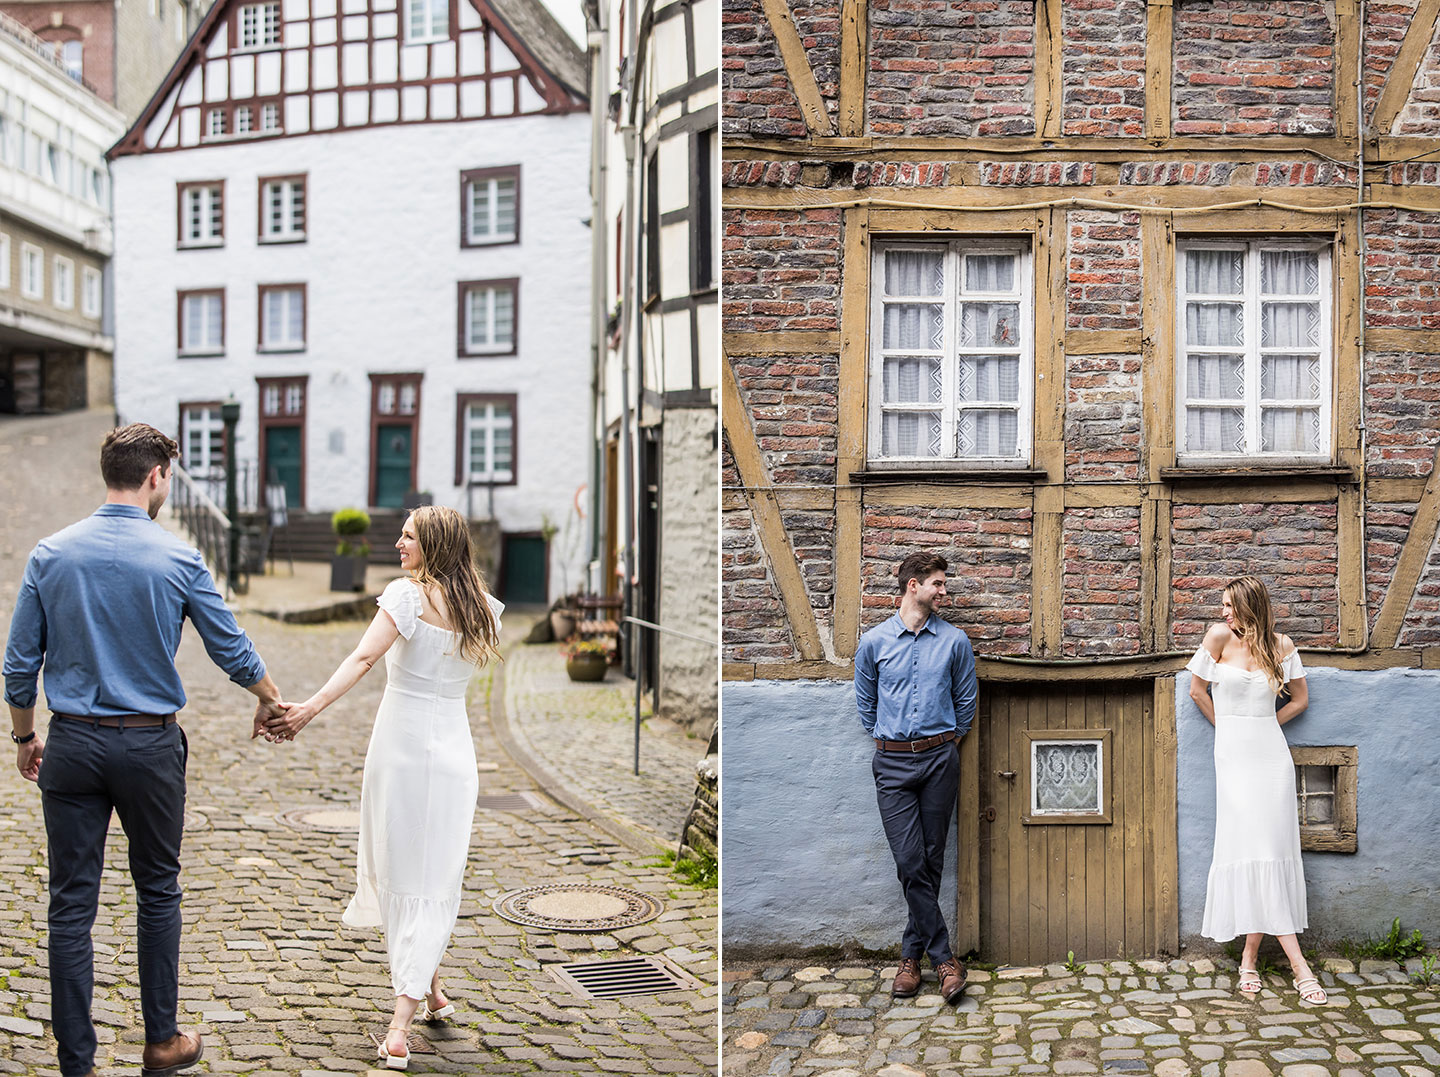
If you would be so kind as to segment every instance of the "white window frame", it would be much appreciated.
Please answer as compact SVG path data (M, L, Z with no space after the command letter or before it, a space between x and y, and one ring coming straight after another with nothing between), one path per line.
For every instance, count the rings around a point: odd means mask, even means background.
M82 312L86 317L101 318L103 311L103 278L101 272L93 266L82 266L81 300L82 304Z
M870 371L868 387L868 416L867 467L877 469L991 469L1029 467L1033 453L1034 353L1033 253L1029 240L1012 236L979 236L876 240L872 254L870 309ZM1019 375L1016 452L1012 457L958 455L958 416L962 410L994 410L1009 404L958 401L959 311L962 302L1017 302L1020 308ZM942 339L942 390L939 405L924 404L883 405L883 364L887 353L883 346L883 311L887 300L900 303L943 304L945 322ZM914 297L885 297L884 292L884 258L889 251L933 251L944 248L946 292L940 296ZM941 448L950 450L948 456L882 456L884 411L934 412L941 411ZM1017 255L1017 290L1013 293L966 292L961 278L964 256L1003 253ZM997 355L997 349L965 349L964 354Z
M44 252L43 248L22 241L20 257L20 291L22 296L30 299L43 300L45 283L44 266Z
M301 241L307 238L308 212L308 177L265 179L261 185L260 226L259 242L264 243L280 243ZM272 194L276 189L280 190L280 220L278 229L272 231L272 218L271 214ZM297 201L300 207L297 215Z
M464 478L467 483L510 483L515 481L518 447L515 437L515 407L508 406L509 416L501 422L495 414L496 405L504 402L494 399L481 402L470 402L465 406L463 439L464 453ZM510 432L510 466L506 469L495 469L495 431L507 428ZM484 431L485 470L477 469L474 458L472 434L477 430ZM476 411L482 409L485 414L477 416Z
M1036 737L1029 741L1029 816L1036 818L1055 816L1066 817L1089 816L1105 816L1108 802L1109 791L1106 787L1106 755L1107 738L1102 736L1090 737ZM1096 806L1092 809L1041 809L1038 804L1040 787L1038 765L1039 752L1042 747L1061 746L1067 745L1094 746L1096 750Z
M240 5L236 17L236 51L257 51L278 48L282 45L282 17L280 0L264 0L264 2ZM247 15L253 16L253 24L247 28Z
M488 282L467 285L463 292L464 355L477 356L495 354L506 355L518 352L518 285L511 283ZM497 341L494 336L495 318L495 296L502 292L508 292L511 297L511 337L504 341ZM487 326L489 330L489 339L480 345L475 344L472 318L476 293L488 293L487 312Z
M280 108L278 102L266 102L261 104L258 131L262 133L281 131L280 116Z
M1177 240L1175 270L1175 437L1177 462L1184 465L1229 464L1248 461L1272 464L1329 462L1334 459L1335 441L1332 400L1334 375L1332 241L1326 238L1273 236L1241 239L1195 237ZM1300 250L1318 253L1318 276L1320 391L1320 448L1316 453L1261 452L1261 251ZM1194 351L1244 355L1245 452L1191 452L1186 449L1187 411L1192 402L1188 395L1188 354ZM1189 348L1186 339L1185 305L1187 301L1237 302L1242 301L1246 340L1240 348ZM1236 250L1244 252L1244 292L1239 296L1189 295L1185 289L1185 257L1188 251L1195 250ZM1294 354L1295 349L1263 349L1280 354ZM1285 405L1284 401L1266 401L1265 406Z
M184 248L213 247L224 246L224 193L222 183L198 183L183 186L179 189L181 234L177 246ZM191 236L191 223L199 223L204 229L203 235Z
M449 39L449 9L448 0L405 0L404 9L404 39L406 44L429 42ZM416 33L415 26L417 9L420 14L421 29Z
M180 447L185 468L194 475L203 476L224 464L224 428L219 405L181 404L181 428ZM190 451L191 440L196 434L199 438L200 449L198 457ZM215 446L217 433L219 444L217 452Z
M470 180L466 183L465 211L467 244L471 246L497 245L517 242L519 228L519 171L508 175L496 175ZM514 218L512 230L503 234L496 231L498 186L502 181L513 184ZM482 185L487 189L487 219L485 223L488 231L481 233L476 232L475 190Z
M5 233L0 233L0 288L9 289L11 285L11 243L10 236Z
M229 130L227 111L224 107L213 107L208 110L206 120L206 137L211 139L227 137Z
M58 309L72 310L75 303L75 277L73 260L57 255L53 260L52 276L53 303Z
M296 352L305 350L306 312L306 289L298 285L266 286L260 294L260 350L264 352ZM281 334L291 323L291 305L299 304L300 336L296 338ZM282 308L277 319L272 321L270 314L270 299L276 296Z
M224 345L225 297L222 291L203 291L184 295L180 299L179 325L180 331L179 354L185 356L211 356L224 354ZM190 321L188 314L188 304L197 301L212 301L217 304L218 313L214 339L208 336L202 341L193 341L187 338Z

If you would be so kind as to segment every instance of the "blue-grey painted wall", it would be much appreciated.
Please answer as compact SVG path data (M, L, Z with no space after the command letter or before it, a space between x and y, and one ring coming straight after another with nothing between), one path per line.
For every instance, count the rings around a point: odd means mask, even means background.
M1406 931L1419 927L1430 940L1440 935L1440 727L1440 672L1415 670L1358 671L1308 668L1309 708L1282 728L1292 746L1350 745L1357 748L1357 853L1303 853L1309 919L1306 939L1360 938L1383 933L1397 915ZM1212 728L1189 698L1189 674L1177 676L1178 862L1182 938L1199 938L1214 835L1215 787Z
M725 945L792 949L853 943L876 949L899 946L907 910L877 811L871 765L874 746L859 723L851 683L810 681L790 682L727 682L722 693L722 857ZM952 828L941 906L954 927L956 838Z

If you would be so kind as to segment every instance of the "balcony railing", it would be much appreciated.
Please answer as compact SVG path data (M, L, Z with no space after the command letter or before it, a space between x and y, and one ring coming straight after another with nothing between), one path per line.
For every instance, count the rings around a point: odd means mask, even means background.
M43 40L22 23L7 15L0 13L0 34L11 38L34 53L41 59L55 67L58 71L99 97L99 90L82 77L71 72L55 49L54 43Z

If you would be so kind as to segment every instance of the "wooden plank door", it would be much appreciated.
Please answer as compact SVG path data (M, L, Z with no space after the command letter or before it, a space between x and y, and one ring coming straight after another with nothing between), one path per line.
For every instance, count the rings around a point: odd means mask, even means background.
M961 842L969 831L977 844L974 887L959 888L978 902L978 949L985 959L1019 965L1064 961L1071 950L1079 960L1152 955L1174 947L1175 827L1173 728L1166 737L1167 708L1155 706L1161 690L1149 681L1117 682L986 683L976 721L974 820L967 819L962 795ZM1099 768L1095 807L1061 808L1046 805L1046 778L1033 772L1062 744ZM960 909L957 923L967 923L967 909ZM1032 800L1032 783L1042 801Z

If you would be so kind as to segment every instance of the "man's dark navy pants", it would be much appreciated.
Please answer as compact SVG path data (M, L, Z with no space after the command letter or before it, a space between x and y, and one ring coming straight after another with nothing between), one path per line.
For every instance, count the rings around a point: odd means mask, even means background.
M939 902L939 892L951 819L956 811L959 778L958 739L918 753L875 751L872 763L880 815L896 864L897 872L910 913L902 941L902 957L917 958L928 952L934 966L952 958L948 932Z
M48 837L49 863L49 954L53 1026L62 1074L72 1077L90 1072L97 1041L91 1018L93 987L93 947L90 932L97 914L107 830L113 808L129 840L129 864L137 895L138 973L146 1043L162 1042L176 1035L181 890L178 881L185 798L186 739L178 724L123 729L56 717L51 722L38 778Z

